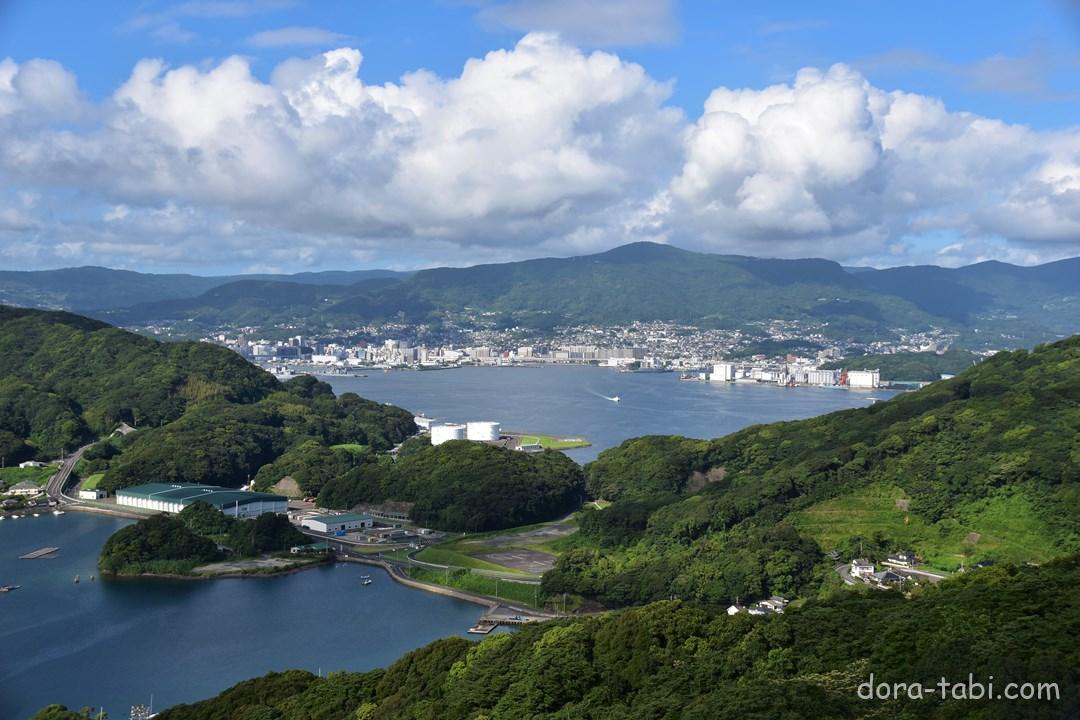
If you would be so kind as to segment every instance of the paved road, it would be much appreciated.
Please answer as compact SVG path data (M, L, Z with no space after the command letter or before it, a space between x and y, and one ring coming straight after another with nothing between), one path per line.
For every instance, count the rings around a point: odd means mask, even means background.
M84 453L93 443L79 448L65 459L57 471L49 480L46 486L47 495L61 504L78 502L76 498L66 495L64 491L70 479L73 469Z

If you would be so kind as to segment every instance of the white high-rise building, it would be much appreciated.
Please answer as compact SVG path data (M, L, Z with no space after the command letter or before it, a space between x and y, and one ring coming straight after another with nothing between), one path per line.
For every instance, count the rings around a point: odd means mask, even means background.
M713 369L709 379L713 382L727 382L734 381L736 376L736 366L732 363L718 363L713 365Z

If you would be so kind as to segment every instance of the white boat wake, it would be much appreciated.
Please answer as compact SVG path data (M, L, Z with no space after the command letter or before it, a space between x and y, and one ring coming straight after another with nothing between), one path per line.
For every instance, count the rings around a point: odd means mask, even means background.
M621 397L617 395L613 396L607 396L592 390L588 390L589 393L595 396L605 400L617 403L621 401Z

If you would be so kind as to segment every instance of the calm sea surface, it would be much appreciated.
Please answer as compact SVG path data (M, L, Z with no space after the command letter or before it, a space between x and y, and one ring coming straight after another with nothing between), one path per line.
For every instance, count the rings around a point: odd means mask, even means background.
M593 446L568 453L582 463L591 460L601 451L632 437L649 434L676 434L704 438L719 437L752 424L805 418L844 408L865 407L875 398L884 399L896 394L889 391L856 391L820 388L785 388L771 385L735 383L714 384L680 380L677 373L621 373L611 369L586 366L563 366L532 368L468 368L419 372L415 371L367 372L367 377L323 377L337 393L352 392L377 401L394 403L414 412L450 422L477 420L499 421L505 430L586 438ZM619 396L617 404L607 398Z
M356 565L322 568L284 577L193 582L137 580L89 582L102 543L126 521L72 512L65 515L0 521L0 584L20 584L21 590L0 595L0 718L25 719L47 703L103 706L113 719L126 717L129 705L154 698L154 708L205 698L241 680L273 670L301 667L312 671L361 670L386 665L404 653L437 638L462 633L480 616L477 606L401 587L378 573L372 586L361 586L359 575L372 572ZM629 437L651 433L674 433L710 438L755 423L812 416L840 408L866 406L870 397L887 398L889 393L679 382L675 374L627 374L585 366L535 369L468 369L426 372L372 372L365 378L329 378L337 392L350 391L450 421L498 420L508 429L588 438L594 446L573 453L582 462ZM48 545L62 548L53 559L19 561L18 556Z

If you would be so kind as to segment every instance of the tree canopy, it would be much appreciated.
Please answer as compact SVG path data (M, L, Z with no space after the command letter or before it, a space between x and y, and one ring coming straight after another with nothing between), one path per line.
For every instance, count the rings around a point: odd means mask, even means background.
M330 507L346 509L363 502L404 501L413 503L412 519L420 524L446 530L477 532L554 519L578 508L586 493L582 471L575 462L559 452L525 453L471 441L451 441L435 446L418 446L392 464L365 463L326 483L319 497L320 504Z
M1080 623L1080 607L1075 590L1080 583L1080 562L1074 557L1039 567L1000 566L979 570L918 592L910 601L898 592L839 592L771 616L728 615L719 609L670 600L600 616L536 624L473 644L461 638L444 638L405 656L384 670L319 677L295 670L243 682L216 697L163 711L160 720L221 720L256 716L284 720L402 720L420 718L447 720L589 719L594 720L743 720L747 718L925 718L929 720L975 717L991 720L1070 717L1080 704L1080 652L1069 629ZM935 686L943 676L952 682L968 682L968 674L1001 690L1007 683L1056 682L1058 697L1040 701L1008 701L989 697L968 699L930 695L874 700L860 698L859 686L869 681Z

